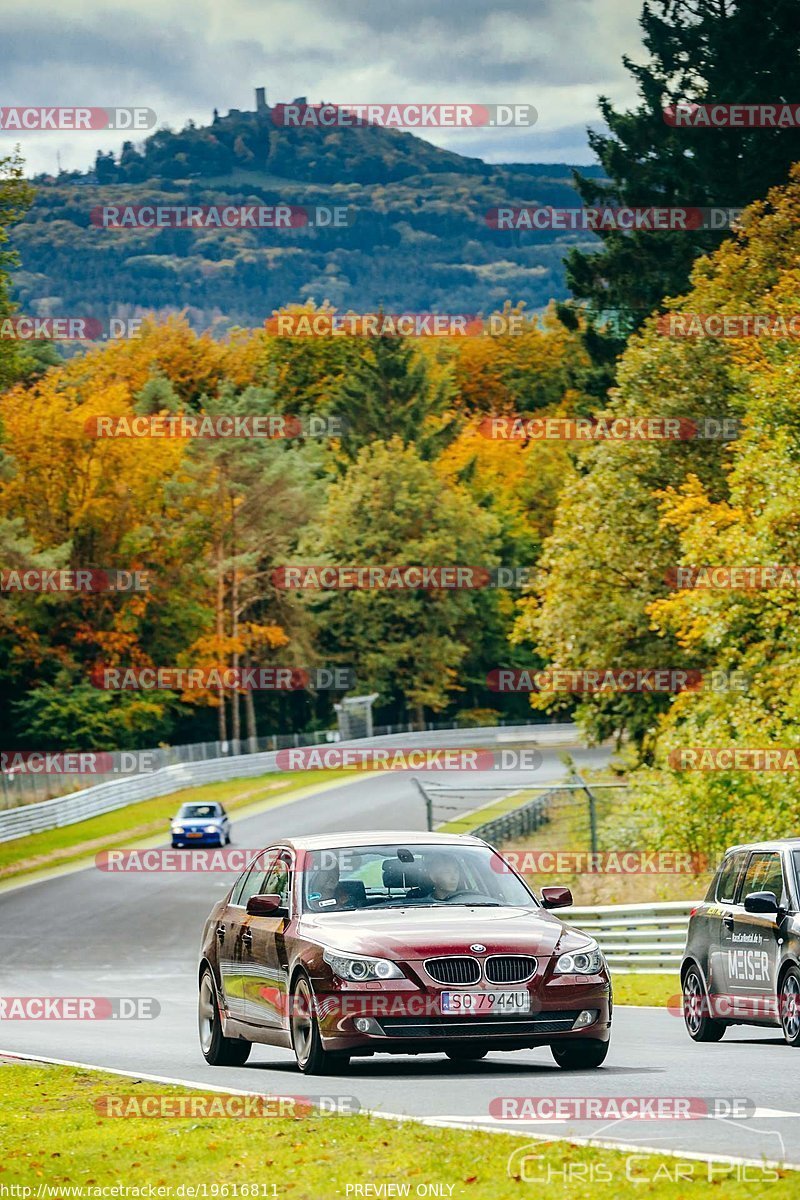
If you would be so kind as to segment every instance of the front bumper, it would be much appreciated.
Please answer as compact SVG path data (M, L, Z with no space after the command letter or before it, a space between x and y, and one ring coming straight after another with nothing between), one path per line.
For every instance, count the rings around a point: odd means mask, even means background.
M610 981L606 975L597 975L576 983L573 977L556 977L547 982L537 981L511 989L530 992L530 1012L463 1016L441 1013L441 993L454 988L409 988L404 981L383 981L379 990L351 984L316 992L317 1013L324 1049L356 1055L379 1053L427 1053L440 1051L457 1044L481 1044L493 1049L513 1050L546 1045L565 1039L586 1038L606 1042L610 1037L612 1000ZM576 1028L576 1022L582 1012L592 1013L592 1019Z
M225 834L223 830L218 830L212 833L208 832L201 832L199 836L189 836L189 834L171 834L171 843L173 848L188 848L196 846L221 846L225 844Z

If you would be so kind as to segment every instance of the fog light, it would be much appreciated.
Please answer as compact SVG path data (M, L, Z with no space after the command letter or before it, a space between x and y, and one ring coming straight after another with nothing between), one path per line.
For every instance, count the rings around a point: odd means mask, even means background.
M579 1029L584 1028L594 1023L597 1018L598 1014L597 1010L584 1010L580 1012L573 1025L573 1029Z
M373 1018L369 1017L358 1017L354 1019L354 1026L356 1031L363 1034L367 1034L375 1036L385 1036L382 1028L378 1022Z

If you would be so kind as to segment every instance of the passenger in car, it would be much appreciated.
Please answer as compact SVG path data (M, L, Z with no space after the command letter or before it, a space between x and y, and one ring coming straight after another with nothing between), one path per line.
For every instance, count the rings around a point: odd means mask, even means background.
M309 884L308 900L317 908L321 906L326 907L335 900L335 893L339 883L339 867L335 865L317 869L311 877Z
M361 881L355 880L339 881L334 893L337 908L346 909L362 908L367 906L367 898L365 886Z

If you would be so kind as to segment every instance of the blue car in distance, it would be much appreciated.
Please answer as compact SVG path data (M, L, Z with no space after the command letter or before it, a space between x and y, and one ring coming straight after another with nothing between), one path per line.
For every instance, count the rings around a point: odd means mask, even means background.
M196 802L183 804L171 822L171 839L173 848L179 848L191 845L205 845L220 846L230 844L231 840L229 819L221 803L202 803Z

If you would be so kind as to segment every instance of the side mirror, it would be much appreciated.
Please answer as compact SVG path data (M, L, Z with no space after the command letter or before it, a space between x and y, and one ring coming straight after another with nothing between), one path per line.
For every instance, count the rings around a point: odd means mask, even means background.
M568 887L560 886L551 886L542 888L542 904L544 908L549 909L571 906L573 903L573 897L571 891Z
M246 912L248 915L271 916L277 915L278 911L283 908L281 895L276 894L258 894L250 897L246 906Z
M744 907L746 912L761 914L777 913L778 909L778 902L775 893L770 891L764 891L760 892L753 892L746 896L744 900Z

